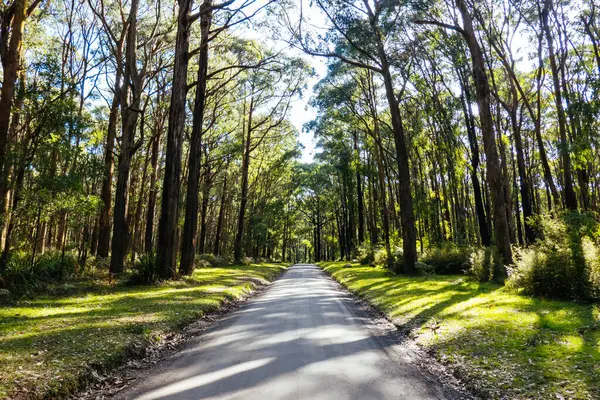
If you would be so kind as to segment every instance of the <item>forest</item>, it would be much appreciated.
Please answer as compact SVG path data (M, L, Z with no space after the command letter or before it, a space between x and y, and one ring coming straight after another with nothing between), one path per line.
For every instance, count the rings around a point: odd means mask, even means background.
M452 275L535 299L560 299L587 307L600 299L600 4L597 0L42 0L3 0L0 4L0 304L17 304L22 298L95 293L97 286L121 290L160 291L203 278L212 285L227 278L218 268L234 268L233 277L250 270L255 279L270 280L287 264L337 262L341 268L361 265L402 280ZM303 161L302 137L314 138L316 149L309 162ZM597 336L600 315L595 307L588 331ZM299 130L294 117L303 112L315 116Z
M6 287L68 279L97 268L115 275L140 267L146 279L172 279L190 274L196 265L261 260L296 261L353 259L387 265L391 270L410 274L435 269L476 271L480 280L513 278L513 283L535 293L563 297L597 297L600 283L597 249L600 180L597 161L600 61L598 6L594 1L405 2L315 2L312 6L281 1L204 2L78 1L18 1L6 2L2 15L2 88L0 114L0 196L2 234L0 270ZM303 128L318 139L319 154L311 165L297 161L302 150L289 111L316 74L305 55L327 59L328 67L309 97L317 116ZM284 44L247 38L250 25L269 32ZM319 11L323 28L308 21ZM493 260L485 266L478 259Z

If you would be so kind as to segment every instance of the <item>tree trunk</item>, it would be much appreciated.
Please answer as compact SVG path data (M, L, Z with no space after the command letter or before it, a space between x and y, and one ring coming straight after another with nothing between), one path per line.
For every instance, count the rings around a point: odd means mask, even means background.
M416 235L415 222L410 184L410 178L409 163L405 139L405 135L398 102L394 93L391 73L389 64L385 56L381 51L381 59L386 95L389 105L395 143L399 177L401 224L402 222L403 252L403 265L404 271L411 274L416 272L415 265L417 259L416 244Z
M198 198L202 144L203 123L206 97L206 91L208 64L208 45L212 16L212 0L205 0L200 8L201 40L199 57L198 76L193 114L193 122L188 165L189 169L185 216L181 247L180 274L187 275L192 273L194 266L195 245L197 234Z
M559 152L561 156L563 171L564 199L567 208L573 210L577 210L577 198L573 186L571 161L569 151L569 143L567 137L567 129L565 112L562 102L562 96L558 66L555 55L552 34L548 20L549 12L552 7L552 0L544 0L544 5L540 17L542 21L543 28L548 46L550 66L553 81L554 95L555 102L558 120L559 136Z
M161 278L171 279L176 276L176 244L181 170L182 144L186 113L187 75L189 60L189 42L191 21L190 14L193 0L178 0L179 8L174 67L167 137L164 178L162 194L162 201L158 235L158 245L157 272Z
M246 136L243 144L244 148L242 167L241 175L242 173L241 195L239 213L238 212L237 231L234 246L234 259L236 263L241 262L242 256L242 242L244 231L244 223L248 197L248 185L251 144L252 122L254 104L251 98L247 125Z
M102 181L101 194L102 208L99 219L99 232L97 252L97 256L105 258L109 256L109 249L111 232L110 215L112 198L111 194L112 190L112 183L114 164L114 149L116 134L120 101L120 93L121 77L122 73L121 68L117 66L115 75L114 96L111 105L108 123L107 134L104 158L104 173ZM117 47L117 64L120 64L121 53Z
M12 21L10 24L10 39L1 38L9 42L0 44L3 48L2 55L2 66L3 72L2 87L0 93L0 217L4 219L6 208L6 198L8 191L8 176L9 164L7 158L7 154L9 142L9 131L11 114L16 83L20 67L24 29L27 16L27 0L15 0L13 4ZM2 27L3 33L7 33L9 21L2 21ZM0 227L4 227L4 221L0 221Z
M216 256L221 254L221 238L224 224L225 214L225 209L227 193L227 175L225 174L223 181L222 193L216 230L215 235L214 249L213 252Z
M127 252L130 238L129 225L127 215L127 211L129 199L129 176L132 160L135 150L134 145L135 133L140 109L142 84L138 76L136 51L137 43L137 16L139 0L132 0L129 17L129 23L126 44L126 51L125 70L123 76L124 85L121 91L122 136L117 173L117 180L115 194L115 202L113 220L113 226L114 230L111 245L111 252L110 273L121 273L124 269L124 262ZM130 95L133 100L130 105L129 99Z
M479 147L475 130L475 124L471 106L471 98L469 88L465 81L465 77L461 76L461 84L463 92L463 97L462 102L467 132L471 153L471 168L472 166L471 177L475 201L475 208L480 236L481 244L486 247L491 246L491 239L485 213L485 209L482 196L481 188L478 175L480 161L479 156Z
M203 181L203 192L201 210L201 222L199 242L199 247L198 245L199 253L201 254L205 253L206 246L207 226L207 217L209 202L210 192L212 185L212 180L210 164L208 162Z
M144 248L146 253L152 252L153 248L153 241L154 219L157 191L156 185L160 142L160 129L156 131L156 136L154 136L151 151L152 152L151 159L151 168L150 187L147 211L145 233L145 243Z
M504 183L493 128L493 123L490 105L490 89L485 70L485 61L474 31L471 17L464 0L457 0L456 3L460 11L463 21L463 34L470 49L473 68L473 74L475 85L485 152L486 156L487 178L491 194L494 222L495 241L502 256L505 264L512 264L512 254L508 221L504 196ZM502 275L497 278L504 279L505 271L497 271Z

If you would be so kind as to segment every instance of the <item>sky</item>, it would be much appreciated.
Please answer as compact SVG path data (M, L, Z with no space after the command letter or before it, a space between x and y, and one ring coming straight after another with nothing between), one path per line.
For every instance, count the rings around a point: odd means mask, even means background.
M313 87L327 74L327 64L324 58L308 56L300 50L292 48L284 40L277 40L269 37L251 26L245 28L249 30L245 34L277 50L284 50L290 55L302 57L314 68L315 76L307 83L307 89L301 98L294 101L291 108L289 118L291 122L297 129L299 133L299 141L303 147L300 162L311 163L319 150L316 146L316 141L314 137L314 132L304 130L304 124L315 119L318 111L309 106L310 98L314 95ZM524 72L531 71L535 66L537 60L528 59L527 55L532 47L527 36L516 34L512 43L513 53L517 58L517 68ZM309 0L298 0L297 4L303 1L303 16L309 22L312 29L322 30L327 26L326 17L314 7L310 7ZM255 5L259 5L266 0L259 0ZM475 110L478 105L474 104Z
M269 37L252 26L243 28L249 30L243 35L261 42L277 50L283 50L290 55L304 58L313 68L315 72L315 76L307 83L307 89L301 98L294 101L290 110L289 119L291 123L295 126L299 133L298 139L303 147L300 161L304 163L309 163L313 161L314 155L318 152L313 132L308 132L303 129L304 125L316 118L317 114L316 110L309 106L309 102L314 93L313 88L321 79L325 77L327 70L326 60L322 58L309 56L297 49L290 47L288 43L283 40L277 40ZM326 25L324 15L314 7L309 7L309 0L299 0L304 2L303 9L304 17L308 19L314 27L323 27ZM255 4L258 6L265 0L261 0Z

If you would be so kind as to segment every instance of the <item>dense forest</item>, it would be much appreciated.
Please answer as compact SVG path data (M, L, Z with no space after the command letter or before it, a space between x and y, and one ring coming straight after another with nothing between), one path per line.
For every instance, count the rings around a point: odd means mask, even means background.
M96 270L116 276L134 271L144 282L190 275L195 267L267 260L288 262L356 259L406 274L468 272L480 280L506 281L533 294L578 298L600 297L600 171L598 139L600 108L600 4L593 0L290 1L285 0L161 1L134 0L5 0L1 4L0 47L2 86L0 97L0 273L2 286L9 288L71 279ZM309 57L326 59L327 71L315 87L309 101L318 116L304 128L317 138L319 151L313 163L300 163L301 146L289 112L315 76Z

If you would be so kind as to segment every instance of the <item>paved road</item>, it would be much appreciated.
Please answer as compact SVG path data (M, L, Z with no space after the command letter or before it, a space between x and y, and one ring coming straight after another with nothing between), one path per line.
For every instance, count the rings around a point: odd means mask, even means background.
M133 386L118 395L119 399L242 399L247 400L308 399L444 399L457 397L451 390L444 388L427 374L397 355L388 343L364 323L364 313L348 295L337 289L337 285L315 265L295 265L261 295L187 345L184 349L141 376Z

